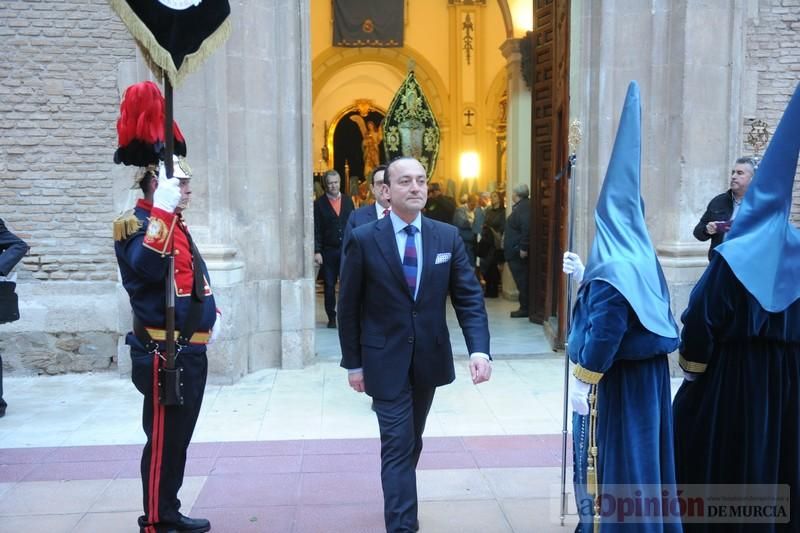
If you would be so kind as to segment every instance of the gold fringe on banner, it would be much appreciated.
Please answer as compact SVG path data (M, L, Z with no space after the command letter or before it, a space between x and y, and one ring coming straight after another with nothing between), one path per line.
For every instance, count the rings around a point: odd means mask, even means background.
M162 47L150 30L138 17L124 0L108 0L111 7L118 15L136 41L142 51L148 66L158 78L163 80L164 73L168 77L173 87L178 87L188 74L193 72L220 46L227 40L231 33L232 27L229 15L212 34L204 40L196 52L185 56L179 69L177 68L168 50Z

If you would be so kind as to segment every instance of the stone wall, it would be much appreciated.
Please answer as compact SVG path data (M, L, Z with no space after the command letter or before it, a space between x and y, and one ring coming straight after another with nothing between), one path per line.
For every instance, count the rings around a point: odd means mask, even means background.
M83 0L79 2L7 0L0 3L0 178L0 217L31 245L31 252L23 261L19 274L21 280L116 280L116 266L110 250L110 221L113 217L111 183L107 180L116 141L115 124L118 106L117 71L120 62L135 58L135 47L120 21L103 0Z
M1 327L0 350L5 368L22 374L76 372L115 368L119 333L115 293L117 270L113 255L110 222L114 216L112 180L107 179L114 166L111 160L116 141L115 124L119 101L118 70L120 63L135 59L135 47L118 18L104 0L54 1L6 0L0 3L0 217L32 247L17 269L22 320Z
M120 333L130 330L130 305L119 283L110 225L117 212L133 204L128 189L134 170L112 164L120 93L128 85L150 77L131 37L105 0L0 1L0 217L32 247L19 268L20 321L0 326L0 350L6 370L24 374L116 369L124 375L131 365ZM313 223L311 205L309 0L232 0L233 36L176 90L175 115L189 142L189 158L195 173L194 198L186 219L208 266L217 303L226 318L220 339L209 351L211 380L229 382L264 367L300 368L314 357Z
M751 93L744 106L743 138L749 130L749 122L756 118L767 122L771 134L773 132L784 110L789 98L800 80L800 0L758 0L757 10L753 10L748 20L746 36L745 78L744 83ZM800 225L800 175L795 180L793 199L792 220Z

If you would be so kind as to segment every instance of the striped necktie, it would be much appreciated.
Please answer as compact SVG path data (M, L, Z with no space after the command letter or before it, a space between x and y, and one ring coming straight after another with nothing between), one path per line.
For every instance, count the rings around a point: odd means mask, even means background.
M416 297L416 291L418 264L417 252L414 237L418 229L412 225L408 225L403 229L407 234L406 244L402 263L404 275L412 298Z

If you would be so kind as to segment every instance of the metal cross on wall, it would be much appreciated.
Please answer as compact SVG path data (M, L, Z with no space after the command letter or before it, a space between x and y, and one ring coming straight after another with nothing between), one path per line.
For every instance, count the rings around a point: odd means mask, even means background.
M463 114L466 119L466 122L465 127L472 127L471 118L476 115L475 114L471 109L466 109Z

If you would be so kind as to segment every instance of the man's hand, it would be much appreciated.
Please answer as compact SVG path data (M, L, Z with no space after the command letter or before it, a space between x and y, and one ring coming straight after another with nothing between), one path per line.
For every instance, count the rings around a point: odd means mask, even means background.
M180 184L180 180L176 178L167 179L162 165L158 180L158 185L154 193L153 202L153 206L169 213L173 213L179 204L181 199Z
M528 252L526 251L520 250L519 255L521 256L519 257L523 259L527 258L528 254Z
M362 393L365 391L364 382L364 378L363 371L348 373L348 380L350 387L357 392Z
M578 283L582 281L585 269L578 254L568 251L563 254L562 271L567 274L572 274L574 280Z
M470 357L469 367L473 383L477 385L478 384L490 380L492 369L490 361L479 356Z
M322 255L321 253L315 253L314 256L314 260L315 266L319 267L323 264L323 260Z
M216 312L216 319L214 324L212 327L208 344L213 344L217 339L222 328L222 316L220 312Z
M705 230L708 235L715 235L717 232L716 226L717 222L713 221L706 224Z
M580 415L584 416L589 413L588 396L591 386L577 379L574 375L570 374L569 391L569 398L573 411Z

